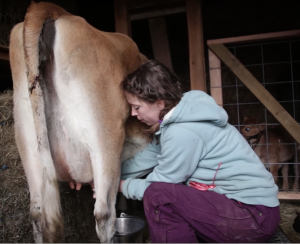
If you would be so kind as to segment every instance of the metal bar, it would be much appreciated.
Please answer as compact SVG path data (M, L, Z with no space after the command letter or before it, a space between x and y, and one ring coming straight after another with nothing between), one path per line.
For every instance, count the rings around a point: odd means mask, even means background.
M149 19L150 18L160 17L173 14L186 12L186 7L184 6L180 6L182 7L170 7L158 10L145 12L141 13L135 13L130 15L131 20Z
M297 83L300 82L300 80L298 81L296 81L292 82L294 81L290 81L274 82L269 82L265 83L266 85L281 84L288 84L293 82L293 83ZM222 85L222 87L228 88L231 87L235 87L236 85ZM242 84L236 84L238 85L236 86L242 87L246 85ZM210 86L214 88L219 88L220 86Z
M261 102L249 102L247 103L241 103L239 104L246 105L250 105L261 104ZM229 105L232 106L237 104L234 103L226 103L228 104L224 103L223 105ZM294 101L289 101L291 100L287 101L279 101L277 102L282 103L292 102ZM300 100L295 100L296 102L300 102Z

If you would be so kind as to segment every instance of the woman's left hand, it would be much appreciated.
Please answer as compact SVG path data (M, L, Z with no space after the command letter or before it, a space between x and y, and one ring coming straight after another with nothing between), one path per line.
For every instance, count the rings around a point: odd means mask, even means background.
M120 180L119 187L118 191L121 192L122 192L122 187L124 183L125 180Z

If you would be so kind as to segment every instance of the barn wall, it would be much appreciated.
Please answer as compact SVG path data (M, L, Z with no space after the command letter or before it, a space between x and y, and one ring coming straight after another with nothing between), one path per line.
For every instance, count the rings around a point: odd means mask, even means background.
M204 35L204 41L211 39L223 38L227 37L280 31L296 29L300 29L300 16L297 11L300 9L300 1L294 0L279 0L275 1L269 0L232 0L228 1L220 0L202 0L202 7ZM166 17L168 40L169 38L172 63L175 71L180 77L182 81L184 91L190 90L188 47L188 40L186 14L181 13L172 15ZM71 0L51 0L51 2L58 4L73 14L81 16L86 19L89 23L99 29L111 32L115 32L114 11L114 1ZM0 1L0 45L8 45L9 39L9 33L12 27L17 23L23 20L27 8L31 0L12 0L10 1ZM134 20L132 24L133 37L142 52L146 54L149 58L153 58L149 28L147 20ZM207 82L207 88L209 84L209 75L208 64L206 64ZM0 74L7 68L0 64ZM8 79L4 80L2 78L2 83L7 82L12 83Z

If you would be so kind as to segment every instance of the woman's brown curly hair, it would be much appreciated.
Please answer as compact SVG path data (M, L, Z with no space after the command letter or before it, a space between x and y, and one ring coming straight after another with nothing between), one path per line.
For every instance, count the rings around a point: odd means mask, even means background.
M156 60L153 59L148 61L142 65L136 70L125 78L122 83L123 89L127 92L138 97L140 99L146 102L151 104L155 103L159 99L164 101L165 105L164 109L160 113L159 120L162 120L165 115L175 106L178 104L182 96L182 92L180 82L177 76L172 72L163 64ZM145 132L149 134L150 140L151 142L153 140L155 132L159 130L160 123L158 122L147 130Z

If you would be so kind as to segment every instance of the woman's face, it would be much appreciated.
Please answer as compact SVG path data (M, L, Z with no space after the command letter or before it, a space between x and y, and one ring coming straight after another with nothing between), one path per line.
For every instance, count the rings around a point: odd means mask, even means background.
M147 103L136 96L131 94L127 92L125 92L126 98L128 102L131 106L131 115L133 116L137 116L137 117L141 122L145 123L150 126L151 126L157 123L159 119L159 115L161 110L163 109L165 105L163 100L158 100L153 104Z

